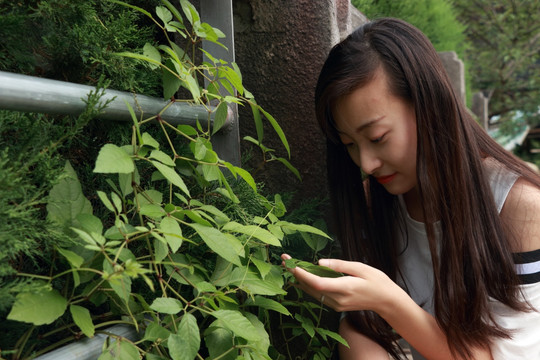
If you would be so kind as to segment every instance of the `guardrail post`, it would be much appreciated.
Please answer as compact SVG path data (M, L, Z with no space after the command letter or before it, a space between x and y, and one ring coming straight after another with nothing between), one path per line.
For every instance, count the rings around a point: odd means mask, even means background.
M222 44L226 46L228 50L208 41L203 41L203 49L209 53L215 58L222 59L230 63L235 62L234 41L234 30L233 19L232 0L200 0L200 10L201 20L219 29L227 36L221 40ZM237 166L241 165L240 142L238 115L238 108L236 104L229 105L228 126L222 128L217 134L212 137L212 144L214 149L222 159L227 161ZM234 96L235 94L229 94Z

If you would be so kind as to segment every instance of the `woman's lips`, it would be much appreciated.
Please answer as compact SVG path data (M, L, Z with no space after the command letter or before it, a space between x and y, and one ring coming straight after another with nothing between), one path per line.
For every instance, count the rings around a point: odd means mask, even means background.
M386 176L376 177L376 179L380 184L384 184L388 183L394 179L397 174L398 173L396 173Z

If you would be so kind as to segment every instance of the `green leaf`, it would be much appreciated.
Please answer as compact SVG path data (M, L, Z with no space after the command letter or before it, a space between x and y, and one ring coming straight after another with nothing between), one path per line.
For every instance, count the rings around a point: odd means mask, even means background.
M214 134L221 129L226 122L228 114L228 107L227 103L223 102L221 102L215 111L214 121L213 122L212 135Z
M162 1L165 5L171 12L178 21L183 23L183 19L181 15L175 6L171 4L168 0L162 0Z
M234 72L234 76L233 76L235 81L234 84L242 96L244 93L244 88L242 82L242 75L239 67L236 62L232 62L231 64L233 68L232 68Z
M190 92L191 92L194 101L199 103L199 99L201 95L200 92L200 88L197 79L191 74L187 72L183 74L184 76L185 85Z
M93 172L100 173L132 173L135 168L133 160L129 154L121 148L113 144L105 144L101 149L99 153L97 158L95 167Z
M256 266L260 273L263 280L267 273L268 274L272 267L272 265L265 261L260 260L254 257L252 257L251 260L255 266Z
M222 70L227 80L231 81L230 82L236 89L240 94L243 94L243 88L241 74L234 69L229 67L224 67ZM231 93L232 96L235 93Z
M171 249L172 253L176 253L181 246L183 241L182 231L177 221L170 217L165 217L161 221L160 228L163 232L163 234L168 244Z
M52 188L49 194L47 206L47 218L59 224L65 229L77 225L77 216L81 214L92 214L92 207L90 201L85 198L79 181L75 172L69 161L66 161L62 177L58 183Z
M348 348L349 348L349 345L347 341L337 333L327 329L321 328L316 328L315 330L319 333L323 335L328 336L332 338Z
M191 356L187 350L189 346L188 343L188 339L185 338L178 334L170 334L168 339L167 344L169 348L169 354L172 360L194 360L196 355Z
M159 325L159 323L154 321L154 322L149 323L145 331L145 334L143 340L146 340L154 342L157 340L162 339L160 340L165 340L171 335L170 331L163 327Z
M138 186L140 183L140 176L136 167L134 173L130 174L118 174L118 180L121 192L124 197L125 197L130 194L133 193L133 183L137 184Z
M87 337L92 338L94 335L95 329L91 317L89 310L83 307L76 305L70 305L70 310L73 320L75 323Z
M162 66L161 62L151 57L131 52L121 52L119 53L115 53L116 55L126 57L133 58L139 60L141 60L147 62L153 67Z
M264 135L263 125L262 120L260 113L260 107L253 98L249 103L252 110L252 112L256 129L258 143L261 143L263 139Z
M316 252L318 252L324 249L328 243L328 239L321 236L315 235L311 235L307 233L302 232L301 235L304 240L308 246Z
M235 360L237 356L237 353L233 351L229 351L234 345L232 332L226 329L220 328L212 327L207 329L205 333L205 343L208 347L211 359L219 358L221 360Z
M287 159L280 157L274 157L274 159L280 162L286 166L300 181L302 180L301 176L299 172Z
M175 62L171 65L176 68L175 64L179 64L178 65L182 62L179 57L177 52L170 47L165 45L159 45L158 48L166 53L170 56L170 59L169 60ZM173 43L172 43L170 44L175 44ZM169 66L168 66L169 68L171 67Z
M72 267L76 268L80 268L80 267L84 262L84 258L73 252L72 251L60 248L57 248L58 252L66 258Z
M288 316L291 316L291 314L287 308L278 302L269 298L265 297L258 295L253 298L248 299L244 305L249 306L254 305L266 309L275 311Z
M189 190L180 176L173 168L164 165L159 162L155 161L151 161L152 163L157 169L169 182L178 187L187 195L190 196Z
M142 144L143 142L140 132L140 128L138 119L132 106L125 98L124 101L124 102L132 119L132 121L134 125L139 143Z
M77 220L82 228L87 232L90 233L94 232L95 233L101 234L103 231L103 226L101 220L97 217L93 215L84 213L77 216Z
M175 166L174 160L168 155L166 154L162 151L158 150L155 150L150 153L150 158L153 159L157 160L162 163L169 166Z
M282 240L284 236L284 234L280 226L277 226L273 224L269 224L267 227L267 229L279 239Z
M237 174L241 176L248 185L256 192L257 192L257 189L256 184L254 179L249 172L239 167L235 167L235 170Z
M214 218L217 223L225 223L230 221L229 217L223 212L215 207L216 206L208 205L200 205L199 210L205 211L207 213L214 215Z
M174 298L169 298L162 297L154 299L150 307L150 308L158 312L166 314L176 314L180 312L183 308L182 303L178 300Z
M236 335L245 339L249 341L259 341L264 340L257 330L253 325L241 312L234 310L216 310L210 314L220 320L220 324L231 331Z
M284 221L280 221L275 224L280 226L285 230L290 230L294 231L311 233L317 235L324 237L328 239L331 239L331 237L323 231L313 226L312 226L305 224L296 224Z
M101 191L97 191L98 196L107 209L111 211L116 213L117 211L114 206L105 193Z
M173 17L171 12L166 8L162 6L157 6L156 9L156 13L159 18L166 24L170 22L171 21Z
M150 189L143 192L139 192L137 195L137 200L141 206L147 204L161 204L163 201L163 194L156 190Z
M205 226L193 223L189 225L195 230L210 249L223 258L228 261L236 265L240 266L241 264L240 259L237 253L229 243L228 241L224 240L225 236L218 230L212 227Z
M129 300L131 293L131 284L132 282L130 277L124 274L119 274L108 280L108 282L111 287L116 294L127 303Z
M97 243L96 239L92 236L86 232L82 230L74 228L71 229L83 240L90 245L96 245Z
M177 128L179 131L188 136L194 136L198 134L197 130L191 126L189 125L178 125Z
M108 0L114 3L120 4L124 6L129 7L138 11L142 13L151 18L152 18L152 15L148 12L145 10L141 8L127 3L122 1L116 0Z
M211 227L212 225L209 221L205 220L199 213L198 211L186 210L181 211L188 216L191 220L199 224L204 226Z
M200 21L200 17L195 7L187 0L180 0L180 3L185 16L192 25L195 23Z
M251 270L244 268L237 268L232 271L228 280L230 284L237 286L243 290L250 294L267 295L287 294L283 289L283 278L280 270L275 267L274 266L266 276L264 280L256 273Z
M214 293L218 291L214 285L210 283L205 281L202 281L195 284L194 285L195 288L201 293L203 292Z
M111 199L113 203L115 208L117 209L119 213L121 212L123 208L123 204L121 199L115 192L111 192Z
M200 169L205 180L209 182L219 180L221 176L220 175L220 170L218 166L217 165L201 164L196 169Z
M295 313L295 319L299 321L304 329L311 338L315 335L315 327L312 320L308 318L304 317L297 313L296 315Z
M193 360L197 355L200 345L200 331L195 317L189 313L185 313L178 327L177 334L171 334L168 341L169 351L173 360ZM181 339L183 341L177 341Z
M264 325L254 314L250 313L245 313L245 316L251 323L255 328L261 340L255 341L251 341L249 346L253 346L260 354L268 354L268 350L270 346L270 342L268 333L267 333Z
M143 55L152 60L151 64L150 62L150 67L154 69L155 69L159 66L155 63L161 63L161 56L158 50L152 45L150 43L146 43L143 48Z
M153 243L154 247L154 252L155 260L156 262L160 262L169 254L168 249L166 244L158 238L155 238Z
M222 32L218 29L213 27L207 23L201 23L201 25L197 30L197 34L200 34L200 36L205 38L205 40L213 42L218 44L227 49L225 46L218 42L218 39L221 38L225 37L224 33Z
M263 109L261 107L260 110L265 116L267 120L268 120L279 137L282 143L286 149L288 154L289 159L290 157L290 148L288 142L284 133L277 121L273 118L274 117Z
M17 296L9 314L6 319L29 323L36 325L50 324L64 314L67 307L67 301L57 290L51 289L42 289L44 290L33 292L27 292L19 293Z
M160 218L166 215L166 214L162 207L158 205L150 204L144 204L146 205L142 205L139 212L142 215L148 216L154 218Z
M140 360L140 355L137 347L130 342L123 338L119 338L112 343L100 356L97 360Z
M202 160L205 158L207 150L206 140L200 137L199 138L198 137L193 145L193 154L196 160Z
M269 231L255 225L243 225L233 221L231 221L223 226L222 230L233 232L241 233L246 235L250 237L254 237L267 244L275 246L281 246L281 243L279 239Z
M294 268L297 266L309 272L318 276L325 277L329 277L334 278L344 276L344 274L336 271L328 267L314 264L304 261L292 258L285 260L285 266L288 268Z
M164 99L169 99L174 96L182 84L182 81L173 69L175 69L175 65L171 59L167 59L165 63L165 67L162 68L163 95Z
M159 149L159 144L149 133L145 132L142 134L142 138L143 142L142 145L146 145L151 147L155 149Z

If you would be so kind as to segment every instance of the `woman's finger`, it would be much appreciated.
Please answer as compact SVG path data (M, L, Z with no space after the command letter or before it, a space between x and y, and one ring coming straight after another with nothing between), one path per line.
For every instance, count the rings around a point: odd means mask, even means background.
M354 276L358 277L363 278L367 272L371 271L373 268L363 263L354 261L347 261L336 259L319 259L319 265L325 266L330 268L335 271L340 272Z

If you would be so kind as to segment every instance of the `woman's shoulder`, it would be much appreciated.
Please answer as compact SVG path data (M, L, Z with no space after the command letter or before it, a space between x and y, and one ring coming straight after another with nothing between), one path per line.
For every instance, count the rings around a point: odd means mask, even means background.
M502 220L508 227L516 240L514 252L525 252L540 249L540 189L525 179L518 178L508 194L500 215Z

